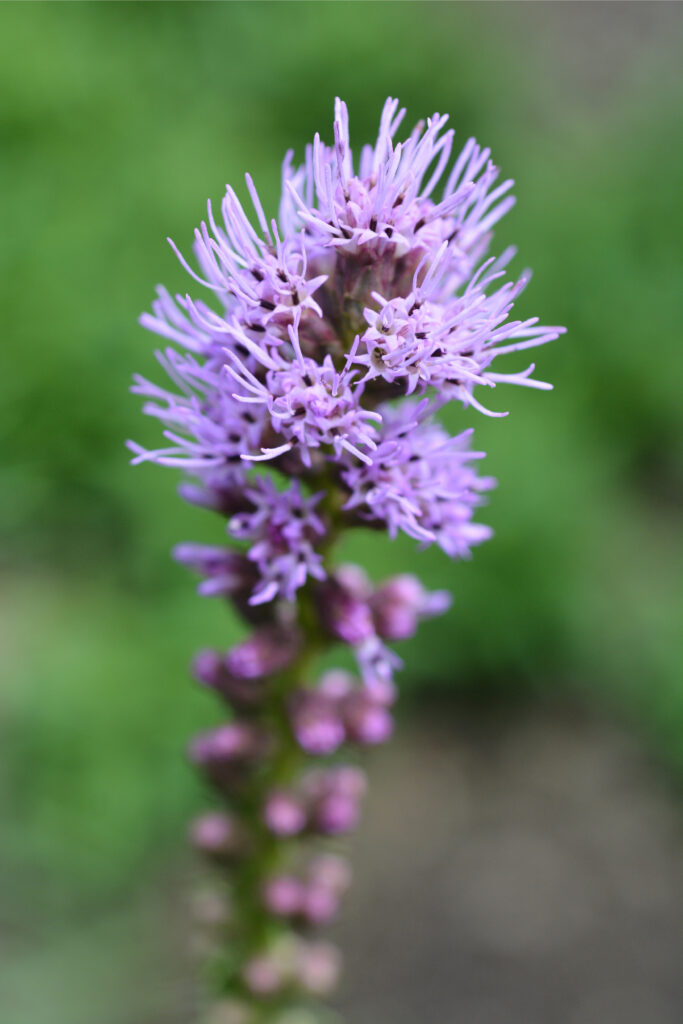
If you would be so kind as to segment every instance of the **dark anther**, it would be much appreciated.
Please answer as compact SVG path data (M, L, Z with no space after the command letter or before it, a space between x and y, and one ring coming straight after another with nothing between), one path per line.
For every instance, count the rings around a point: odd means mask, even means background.
M414 227L414 232L418 232L425 224L426 222L424 218L420 218Z
M274 311L276 308L275 304L274 304L268 300L262 299L260 302L260 306L265 309L269 311Z
M385 233L387 238L391 238L393 235L393 228L389 226L385 229Z
M371 231L376 231L377 227L377 220L376 216L373 215L370 220L369 225Z

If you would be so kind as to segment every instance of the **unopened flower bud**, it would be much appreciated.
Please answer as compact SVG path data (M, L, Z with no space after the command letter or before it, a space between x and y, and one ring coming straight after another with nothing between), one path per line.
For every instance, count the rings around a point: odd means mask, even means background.
M363 745L375 745L387 742L393 730L393 719L386 706L375 699L367 692L358 690L346 699L343 708L343 718L348 738L353 742Z
M280 917L292 917L298 914L302 909L305 892L304 886L301 881L293 876L282 875L270 879L264 887L263 898L266 908L273 914Z
M272 833L282 838L292 837L299 834L306 827L307 819L307 813L304 803L295 795L283 790L274 791L267 797L263 812L263 817L266 825Z
M326 887L341 896L348 889L351 883L351 871L348 861L339 855L331 853L322 853L312 857L307 866L307 877L313 884Z
M245 850L245 838L242 828L234 816L224 812L208 812L195 819L191 827L190 834L193 845L201 852L210 857L220 860L226 860L238 855Z
M312 925L321 926L332 921L338 912L340 902L339 895L332 889L323 885L312 884L304 887L300 904L300 910L303 917Z
M338 702L317 691L300 691L291 702L291 722L293 731L299 745L308 753L314 755L327 755L336 751L345 739L344 725L340 718Z
M335 578L344 589L348 593L359 600L368 601L372 593L372 586L369 578L367 574L359 565L352 563L346 563L335 569Z
M360 770L350 766L341 766L322 773L310 774L305 783L312 800L312 825L322 834L335 835L350 831L357 824L360 814L360 802L365 790L365 776Z
M360 814L357 800L351 797L336 793L330 793L321 798L315 807L313 820L316 827L323 835L336 835L343 834L352 830L356 827Z
M248 509L251 505L245 498L243 489L229 486L213 485L203 486L183 481L178 487L178 493L182 499L190 504L218 512L228 517Z
M244 679L256 679L276 674L284 670L296 656L299 639L295 631L282 629L275 627L265 627L234 647L227 655L225 661L227 669L234 677Z
M330 994L337 985L341 971L341 957L337 948L330 943L321 941L302 943L299 949L298 960L298 979L302 987L313 996L325 996Z
M190 758L199 765L216 763L242 762L259 756L264 750L265 738L262 732L252 725L242 722L232 722L200 734L192 742L190 748Z
M243 968L243 979L250 992L257 997L267 997L275 995L282 986L283 978L280 965L275 957L262 954L251 958Z
M218 692L233 707L244 709L256 706L262 701L265 691L263 680L237 678L229 672L225 659L219 652L209 649L205 649L197 653L193 662L193 673L200 683Z
M401 640L414 635L420 619L441 614L449 608L451 603L451 596L445 591L428 592L416 576L409 574L402 574L391 578L379 587L372 597L371 604L376 630L381 637L388 640Z
M338 577L327 579L319 588L319 606L321 619L328 632L335 638L355 646L375 634L374 625L369 605L365 599L358 597L342 583Z
M321 677L318 684L317 692L334 701L341 701L346 697L354 690L355 680L352 674L342 669L332 669L325 672Z

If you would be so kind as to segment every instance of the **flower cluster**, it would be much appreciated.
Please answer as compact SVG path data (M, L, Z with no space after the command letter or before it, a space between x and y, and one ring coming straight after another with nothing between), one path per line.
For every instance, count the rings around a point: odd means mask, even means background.
M437 545L452 558L464 558L492 532L473 518L495 480L477 473L471 428L452 436L436 417L451 402L489 416L505 416L491 396L500 383L549 388L533 377L534 364L502 371L496 360L553 341L563 329L513 317L513 305L530 277L505 278L514 250L488 258L492 228L514 203L509 180L501 181L489 153L471 138L452 160L454 133L438 113L398 141L404 111L390 98L382 113L377 140L353 160L346 105L337 100L331 146L316 136L298 167L289 152L283 166L279 217L267 218L251 176L245 180L254 215L249 217L232 187L195 233L194 266L173 246L183 266L208 299L160 291L142 325L165 340L157 358L170 380L167 388L136 376L132 390L144 398L143 411L162 423L165 443L150 451L130 441L134 463L149 461L186 470L181 497L223 515L231 546L180 544L174 557L200 576L199 594L229 599L250 625L251 635L227 654L203 650L194 661L195 676L232 709L231 721L194 739L190 756L228 806L199 818L191 832L194 844L236 879L226 995L248 1023L250 1005L281 1005L327 987L339 967L334 955L306 945L302 932L331 918L348 883L347 869L328 857L301 860L301 846L346 832L356 823L365 782L357 767L339 760L340 752L381 743L392 733L393 672L401 663L387 644L413 635L420 619L446 611L450 599L444 593L428 594L414 576L398 575L375 588L359 567L333 565L331 549L342 531L360 526ZM328 644L348 644L359 672L327 671L313 686L308 662Z

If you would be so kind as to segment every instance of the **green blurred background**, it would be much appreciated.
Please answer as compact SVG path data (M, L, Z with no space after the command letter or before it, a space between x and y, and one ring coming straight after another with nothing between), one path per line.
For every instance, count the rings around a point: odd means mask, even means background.
M165 235L187 248L206 203L250 170L271 211L278 197L280 160L289 146L299 154L316 129L329 139L334 94L348 100L356 146L372 137L385 95L399 95L412 121L435 110L449 112L461 142L474 133L517 184L518 205L499 228L495 246L519 245L518 270L530 264L536 273L519 312L569 326L568 337L538 352L539 377L556 383L552 395L508 390L504 422L459 412L458 423L474 426L499 485L482 517L497 534L468 564L450 564L437 551L415 556L413 544L356 537L348 552L366 559L373 573L418 566L429 584L450 587L457 597L452 613L405 646L406 717L432 689L513 700L542 692L574 691L636 725L652 751L678 770L683 769L683 685L679 636L681 287L681 7L674 4L320 3L3 4L0 10L0 211L0 293L6 365L1 379L3 680L0 695L0 863L5 881L6 978L0 996L9 1024L80 1023L76 997L54 995L49 1015L25 985L37 964L59 994L67 959L85 955L84 922L99 922L103 908L122 905L151 872L181 856L184 816L200 797L181 755L188 732L215 713L185 677L190 654L200 644L229 644L239 630L220 604L196 599L190 580L167 556L178 539L218 539L221 525L176 500L174 474L151 467L129 468L123 441L156 436L127 390L132 371L154 374L153 339L135 324L158 282L186 287Z

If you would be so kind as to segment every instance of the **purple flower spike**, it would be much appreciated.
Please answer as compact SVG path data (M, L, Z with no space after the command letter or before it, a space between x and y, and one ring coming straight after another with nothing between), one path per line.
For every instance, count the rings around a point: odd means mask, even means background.
M344 762L344 750L383 744L392 733L398 656L387 644L414 636L421 620L446 612L451 598L445 591L428 592L416 576L401 573L375 586L362 566L334 564L333 553L348 531L362 526L394 538L403 533L425 548L435 544L451 559L466 559L493 532L474 518L497 481L477 471L481 458L469 428L453 434L438 418L447 405L469 416L505 417L495 390L505 383L546 390L523 354L557 338L563 329L516 317L515 304L531 275L507 276L515 249L489 256L493 228L514 203L511 180L502 178L488 151L470 138L458 153L445 116L438 113L403 133L404 112L391 97L383 107L376 141L353 154L347 106L337 99L329 145L317 134L298 167L287 153L277 220L266 214L251 176L246 175L247 208L230 185L219 207L209 203L189 260L171 243L194 292L172 295L162 287L140 323L164 342L157 356L166 384L135 377L133 387L164 436L151 451L129 441L134 461L184 469L181 498L223 517L224 544L178 544L173 557L200 575L199 594L226 598L252 632L227 653L200 650L193 663L195 677L231 707L232 721L195 737L189 755L228 807L199 817L191 829L192 843L228 875L223 895L230 907L229 943L217 972L222 987L211 1024L318 1019L311 998L329 994L339 976L339 954L329 944L309 942L309 931L332 920L351 880L347 862L318 848L357 825L365 788L363 771ZM347 645L359 677L339 668L319 673L318 658L340 643Z

